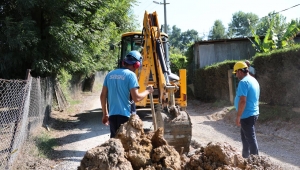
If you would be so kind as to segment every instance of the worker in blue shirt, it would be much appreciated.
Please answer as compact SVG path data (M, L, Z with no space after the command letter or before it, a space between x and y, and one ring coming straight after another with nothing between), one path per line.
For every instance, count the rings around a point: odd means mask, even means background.
M234 102L234 105L237 111L236 121L236 125L241 127L241 138L243 147L242 151L242 155L244 158L248 158L250 154L258 155L258 147L255 130L255 124L258 118L259 114L259 105L260 87L258 81L254 77L250 76L247 64L244 62L238 61L240 62L235 63L234 67L233 72L240 81L239 81L237 90Z
M104 80L102 91L100 97L102 108L103 115L102 119L102 123L110 126L111 138L115 137L117 131L121 124L123 124L128 121L132 111L131 107L133 102L138 102L142 100L149 94L153 92L153 86L148 86L145 91L138 93L139 86L137 78L134 70L139 69L142 58L140 52L136 51L132 51L127 54L122 62L123 68L119 68L112 71L107 74Z

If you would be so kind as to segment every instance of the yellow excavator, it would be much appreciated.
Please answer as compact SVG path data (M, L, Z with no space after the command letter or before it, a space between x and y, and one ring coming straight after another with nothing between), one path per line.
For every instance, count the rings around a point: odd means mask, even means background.
M141 67L136 72L140 87L138 91L144 91L148 85L152 85L154 89L154 92L146 98L135 105L138 107L151 107L152 117L154 128L154 130L162 127L164 131L164 137L167 141L169 145L174 146L178 152L188 152L190 145L192 133L191 121L189 115L186 111L187 103L187 94L186 69L179 69L179 76L171 72L169 54L168 35L160 31L157 12L149 13L145 11L143 23L143 28L142 32L128 32L123 34L121 38L121 55L120 61L122 61L126 55L128 53L132 50L140 51L143 57ZM118 67L122 67L120 63Z

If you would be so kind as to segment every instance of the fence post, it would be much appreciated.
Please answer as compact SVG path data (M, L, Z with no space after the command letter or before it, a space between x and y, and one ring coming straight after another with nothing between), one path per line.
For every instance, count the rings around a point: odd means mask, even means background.
M233 91L233 87L232 72L234 70L231 69L229 70L228 71L228 78L229 92L230 103L233 104L233 100L234 96Z

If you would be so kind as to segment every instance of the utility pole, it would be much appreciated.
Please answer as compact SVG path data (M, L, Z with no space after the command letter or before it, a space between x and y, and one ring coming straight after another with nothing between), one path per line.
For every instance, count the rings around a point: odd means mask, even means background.
M164 31L167 35L167 23L166 10L166 0L164 0Z
M154 3L162 5L163 3L164 7L164 31L167 35L167 21L166 6L167 4L171 4L170 3L166 3L166 0L163 1L165 2L161 3L162 2L153 1Z

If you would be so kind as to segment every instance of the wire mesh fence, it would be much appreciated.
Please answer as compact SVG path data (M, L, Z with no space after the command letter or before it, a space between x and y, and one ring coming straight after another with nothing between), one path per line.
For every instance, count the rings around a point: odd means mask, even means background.
M25 141L29 136L37 127L46 126L49 117L51 112L51 108L53 89L53 81L49 78L35 78L30 76L30 73L27 80L10 80L0 79L0 169L9 169L18 156L19 152L23 146Z

